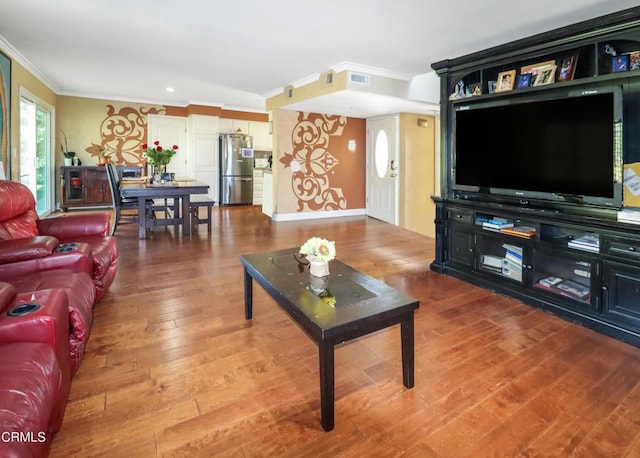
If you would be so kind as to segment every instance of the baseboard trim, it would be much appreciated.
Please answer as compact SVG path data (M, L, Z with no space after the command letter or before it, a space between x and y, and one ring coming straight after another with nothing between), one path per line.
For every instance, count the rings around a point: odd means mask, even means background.
M276 222L293 221L328 218L352 216L366 216L366 208L361 208L359 209L355 209L331 211L304 212L296 213L272 213L272 220Z

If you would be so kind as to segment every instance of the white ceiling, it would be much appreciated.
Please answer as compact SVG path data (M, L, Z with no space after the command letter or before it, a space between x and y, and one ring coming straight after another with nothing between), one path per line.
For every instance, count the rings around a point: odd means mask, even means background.
M453 2L430 0L328 0L321 2L298 0L238 0L221 2L209 0L0 0L0 46L58 94L107 99L177 105L200 104L252 111L265 111L265 97L292 83L326 71L345 62L391 71L411 77L428 73L432 62L456 57L510 41L637 5L637 0L578 0L494 1L460 0ZM357 96L347 92L309 102L292 108L340 115L349 107L362 117L379 114L381 110L421 112L426 107L414 101L394 100ZM166 87L174 87L176 92L168 93Z

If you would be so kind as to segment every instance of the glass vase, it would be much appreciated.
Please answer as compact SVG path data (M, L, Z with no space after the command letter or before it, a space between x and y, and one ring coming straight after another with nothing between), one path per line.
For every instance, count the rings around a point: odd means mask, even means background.
M310 289L314 294L321 295L327 291L330 276L329 273L329 263L320 261L309 261L309 267Z

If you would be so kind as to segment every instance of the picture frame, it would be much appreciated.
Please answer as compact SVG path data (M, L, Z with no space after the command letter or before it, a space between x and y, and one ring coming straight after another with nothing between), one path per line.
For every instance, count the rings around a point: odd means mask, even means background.
M555 65L549 65L548 67L540 69L539 73L537 75L533 86L540 86L550 84L555 82L555 74L557 66Z
M530 73L527 73L519 75L517 84L517 88L525 88L530 86L531 82L531 75Z
M620 55L618 56L612 56L611 61L611 72L613 73L620 72L624 72L628 70L629 66L629 55Z
M569 81L573 80L577 64L578 57L578 53L574 53L565 57L562 59L558 76L558 81Z
M471 94L471 96L477 96L482 95L482 84L480 83L474 83L469 86Z
M631 71L640 69L640 51L636 51L629 53L629 70Z
M496 81L490 80L492 81L488 81L488 93L491 94L495 93L497 85L497 81Z
M550 66L555 65L557 61L553 60L546 61L537 63L521 67L520 74L531 74L530 86L534 86L537 76L541 70L546 69Z
M516 73L516 70L510 70L508 71L503 71L498 74L496 90L495 92L503 92L512 90L514 86L514 82Z

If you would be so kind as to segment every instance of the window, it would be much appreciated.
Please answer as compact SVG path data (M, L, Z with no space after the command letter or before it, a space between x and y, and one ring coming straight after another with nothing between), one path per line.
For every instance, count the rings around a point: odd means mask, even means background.
M51 124L51 109L34 101L27 97L21 95L20 102L20 182L26 185L32 192L36 200L36 209L38 214L43 215L52 211L53 167Z
M375 162L375 166L376 172L379 178L384 178L386 174L387 168L387 164L389 160L389 147L388 138L384 130L380 130L376 136L374 151Z

